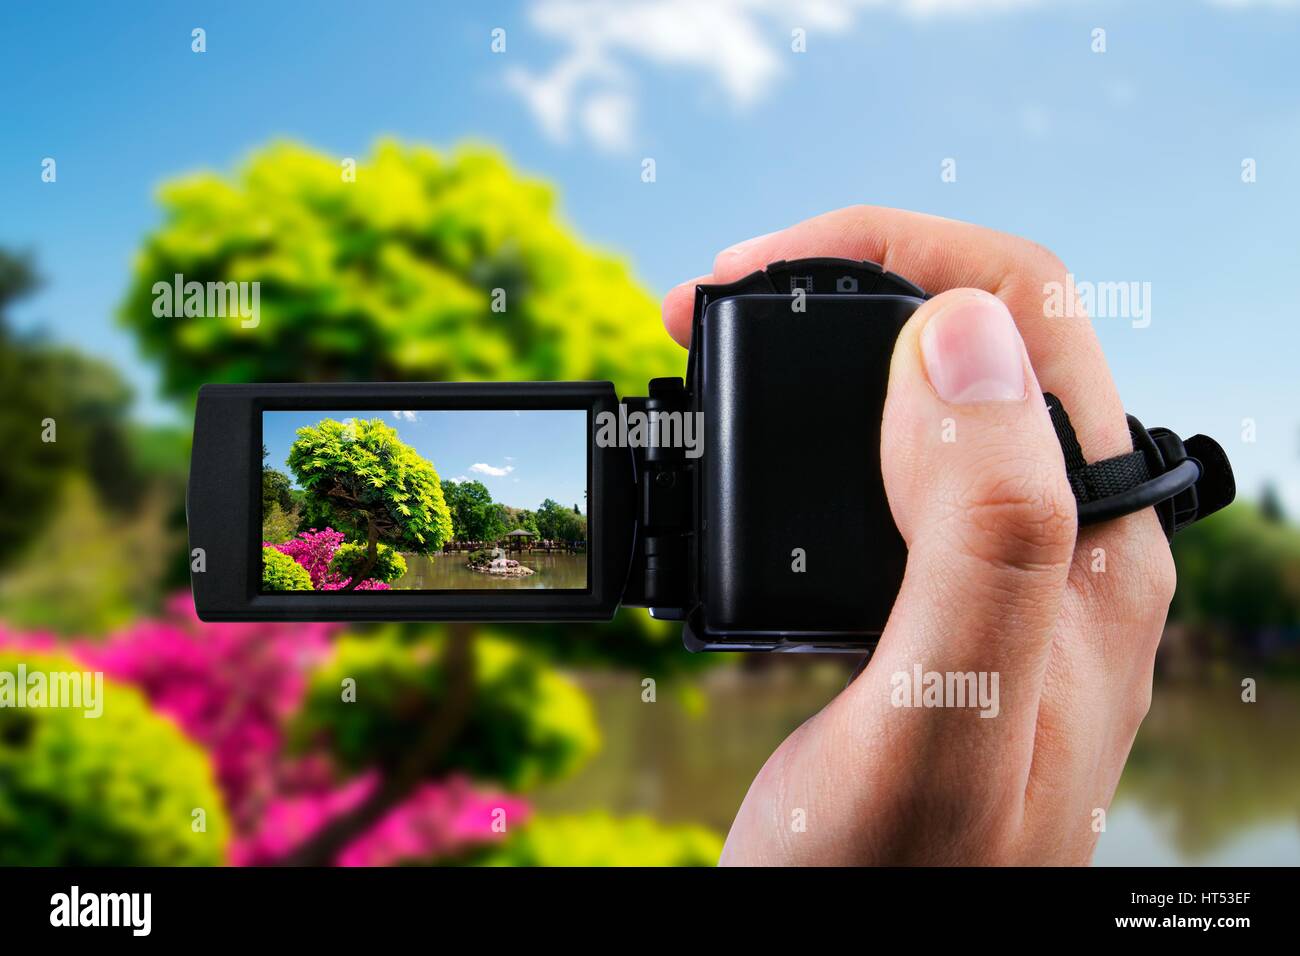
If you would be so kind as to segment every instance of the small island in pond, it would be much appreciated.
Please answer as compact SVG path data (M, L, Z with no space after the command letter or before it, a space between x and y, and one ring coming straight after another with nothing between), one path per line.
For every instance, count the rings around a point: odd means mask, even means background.
M476 572L496 575L506 577L523 577L535 574L534 570L522 565L517 560L506 558L500 548L491 550L481 550L470 553L467 567Z

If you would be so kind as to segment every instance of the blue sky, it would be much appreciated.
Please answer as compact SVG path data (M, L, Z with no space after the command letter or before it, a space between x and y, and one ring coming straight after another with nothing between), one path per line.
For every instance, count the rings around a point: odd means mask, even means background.
M575 504L585 513L587 458L586 411L552 410L471 411L423 410L270 411L263 414L263 441L269 453L267 463L293 477L285 462L298 428L314 425L324 419L381 418L397 430L399 437L432 463L443 481L479 480L489 489L494 500L510 506L536 510L547 497L569 508Z
M1300 7L1282 0L1060 3L1023 0L824 0L815 6L782 0L464 3L226 3L100 5L5 4L0 22L0 244L34 249L49 283L18 317L116 362L138 385L145 417L173 414L153 397L153 376L111 317L125 289L132 252L158 216L152 192L166 178L199 168L229 169L249 150L283 135L339 155L361 156L381 134L448 146L469 137L497 144L521 167L559 183L566 216L584 237L628 256L642 279L657 292L707 269L719 248L819 212L862 201L963 218L1030 237L1056 250L1082 280L1151 282L1151 327L1098 319L1098 330L1128 408L1147 422L1221 437L1249 494L1268 478L1281 485L1293 514L1300 514L1299 320L1283 286L1300 271L1295 222L1300 210L1300 69ZM191 53L190 30L206 28L208 53ZM58 182L40 182L41 160L58 161ZM641 159L656 159L657 182L640 182ZM789 49L793 27L806 29L807 53ZM941 182L940 163L957 158L958 181ZM1257 161L1258 182L1241 182L1242 159ZM491 53L491 31L506 30L506 53ZM1106 53L1092 53L1092 30L1106 29ZM1256 441L1242 442L1243 419L1256 422Z

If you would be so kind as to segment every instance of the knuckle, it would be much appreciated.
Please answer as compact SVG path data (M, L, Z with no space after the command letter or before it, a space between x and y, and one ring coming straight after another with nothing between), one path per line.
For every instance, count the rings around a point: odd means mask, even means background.
M1018 238L1019 258L1025 263L1033 267L1035 271L1055 275L1062 274L1066 271L1066 267L1062 259L1046 246L1032 240L1022 238Z
M964 520L968 548L973 556L987 562L1005 565L1022 570L1038 570L1067 567L1071 562L1077 530L1077 508L1064 475L1054 473L1045 468L1031 466L1007 471L974 481L958 504Z
M1130 732L1135 734L1151 709L1153 697L1153 685L1150 679L1138 681L1131 698L1128 712Z
M1160 541L1152 556L1149 571L1149 592L1153 607L1163 618L1172 602L1176 591L1177 583L1177 573L1176 566L1171 550L1166 546L1164 541Z
M1177 572L1171 549L1152 518L1145 526L1117 529L1106 538L1110 550L1115 556L1114 564L1105 575L1088 574L1086 579L1090 592L1116 624L1132 629L1137 628L1150 635L1151 644L1158 643L1177 586Z

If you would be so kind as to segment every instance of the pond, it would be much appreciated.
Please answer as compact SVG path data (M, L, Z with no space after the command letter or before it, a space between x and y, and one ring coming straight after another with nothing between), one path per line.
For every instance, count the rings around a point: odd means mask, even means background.
M587 556L583 554L549 554L535 552L510 556L536 573L522 577L508 577L471 570L467 565L467 555L463 553L428 555L404 554L408 572L390 585L395 588L428 589L587 589Z
M1139 733L1093 860L1097 865L1300 865L1300 760L1295 745L1295 729L1300 720L1300 682L1274 681L1267 698L1255 704L1242 704L1235 676L1195 683L1157 683L1149 716ZM846 673L837 663L773 667L751 670L732 664L695 679L696 688L659 681L657 704L642 703L640 677L585 673L580 679L595 701L604 740L603 751L578 775L551 787L536 797L539 809L561 812L603 806L619 814L645 812L667 821L704 823L725 834L754 775L778 743L843 687Z

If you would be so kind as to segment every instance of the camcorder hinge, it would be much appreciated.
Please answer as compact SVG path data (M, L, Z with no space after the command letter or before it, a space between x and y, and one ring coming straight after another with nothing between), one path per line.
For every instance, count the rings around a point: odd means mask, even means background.
M637 527L633 558L623 604L652 608L655 618L676 620L684 616L687 601L691 554L690 547L695 531L695 466L681 441L662 440L690 414L689 397L680 378L657 378L650 381L648 397L623 399L628 414L642 412L650 434L647 441L633 444L637 500Z

